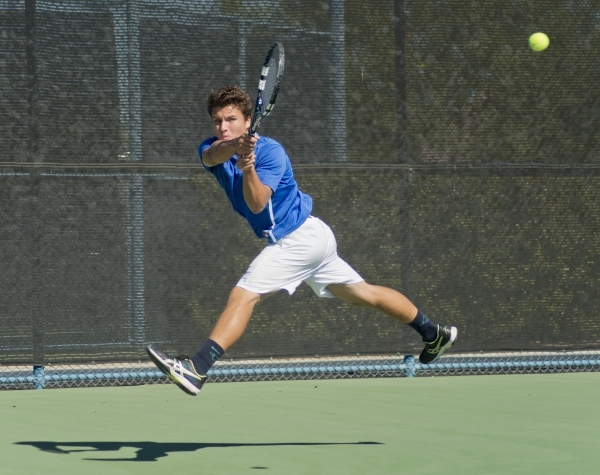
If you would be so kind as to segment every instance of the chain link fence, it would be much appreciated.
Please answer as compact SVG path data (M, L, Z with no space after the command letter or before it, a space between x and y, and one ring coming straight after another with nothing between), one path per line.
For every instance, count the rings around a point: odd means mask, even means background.
M209 372L209 383L230 382L335 379L399 377L467 376L474 375L548 373L583 372L600 371L600 351L561 352L478 353L464 354L442 357L438 362L428 365L419 364L417 357L412 355L362 356L349 357L269 359L230 361L218 361ZM151 363L141 361L137 363L87 364L26 367L22 366L0 366L0 390L142 385L155 384L170 384L170 380Z

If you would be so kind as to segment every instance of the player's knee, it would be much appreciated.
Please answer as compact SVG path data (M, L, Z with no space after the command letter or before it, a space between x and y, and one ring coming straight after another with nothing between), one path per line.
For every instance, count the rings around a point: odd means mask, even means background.
M352 305L360 307L372 307L375 303L375 295L372 286L364 282L355 289L350 302Z
M237 286L235 286L230 293L229 297L228 306L244 306L249 305L254 306L260 299L260 294L249 291Z

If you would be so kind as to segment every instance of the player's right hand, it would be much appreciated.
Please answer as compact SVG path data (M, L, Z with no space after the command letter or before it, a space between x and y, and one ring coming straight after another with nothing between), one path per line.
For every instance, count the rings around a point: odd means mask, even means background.
M234 140L234 144L235 152L238 156L245 155L249 154L253 152L257 141L258 140L257 136L252 136L245 134Z

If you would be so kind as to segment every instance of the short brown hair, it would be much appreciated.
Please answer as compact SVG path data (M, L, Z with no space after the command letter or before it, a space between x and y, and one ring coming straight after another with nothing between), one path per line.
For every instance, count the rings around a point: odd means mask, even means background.
M211 92L208 97L207 102L207 107L209 115L212 117L212 112L214 108L222 108L228 106L235 106L240 110L245 118L251 117L252 111L252 102L249 95L239 86L223 86L218 89Z

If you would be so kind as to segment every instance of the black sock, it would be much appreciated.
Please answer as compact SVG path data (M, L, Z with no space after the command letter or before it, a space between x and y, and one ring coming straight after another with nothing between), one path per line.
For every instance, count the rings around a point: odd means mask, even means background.
M208 371L212 366L214 362L224 354L224 351L222 347L211 339L207 339L203 346L191 359L195 369L200 375L206 375Z
M437 336L437 330L438 326L432 322L425 316L419 310L417 315L413 321L407 325L414 329L422 336L424 342L429 342L434 340Z

